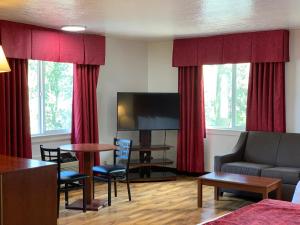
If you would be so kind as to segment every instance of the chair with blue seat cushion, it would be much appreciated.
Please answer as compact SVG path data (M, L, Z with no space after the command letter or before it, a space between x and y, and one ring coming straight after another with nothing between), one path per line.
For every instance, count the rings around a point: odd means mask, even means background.
M95 191L95 182L98 181L103 181L108 183L108 204L110 207L111 203L111 183L113 179L114 185L114 189L115 197L117 197L117 186L116 182L119 181L126 181L127 184L128 196L130 202L131 200L130 183L128 178L129 166L131 154L132 144L132 140L126 139L119 139L115 138L113 144L117 146L117 148L114 152L114 161L113 165L94 166L93 168L94 178L94 182L93 186ZM119 163L123 162L123 164Z
M57 163L57 217L59 217L60 194L60 192L64 192L65 194L65 206L69 206L69 201L68 192L75 189L81 188L83 191L83 212L86 212L86 205L87 203L85 187L85 183L88 176L84 174L79 173L76 171L61 171L61 163L63 162L61 151L59 148L53 149L48 148L44 148L43 145L40 145L41 157L42 161L54 162Z

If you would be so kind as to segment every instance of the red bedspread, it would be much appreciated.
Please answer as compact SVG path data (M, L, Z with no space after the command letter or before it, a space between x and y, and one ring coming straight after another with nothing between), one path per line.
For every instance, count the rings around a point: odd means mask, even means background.
M214 221L209 222L204 225L296 225L300 225L300 205L288 202L276 200L267 199L255 204L250 205L237 210L229 214Z

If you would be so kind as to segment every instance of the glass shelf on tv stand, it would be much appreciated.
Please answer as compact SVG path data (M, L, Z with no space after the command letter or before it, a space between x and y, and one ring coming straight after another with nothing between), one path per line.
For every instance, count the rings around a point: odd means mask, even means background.
M167 145L152 145L147 147L143 146L133 146L132 151L139 152L139 159L132 159L129 166L130 168L130 173L129 178L131 182L136 182L157 181L176 180L176 174L170 172L171 168L166 166L173 164L173 161L167 158L166 157L165 151L170 150L174 147L173 146ZM162 158L154 158L150 155L152 151L164 151Z

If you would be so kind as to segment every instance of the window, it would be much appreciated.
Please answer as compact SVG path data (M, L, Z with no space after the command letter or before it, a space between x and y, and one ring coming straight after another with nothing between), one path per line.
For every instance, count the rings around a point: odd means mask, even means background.
M248 81L250 64L246 63L241 64L232 64L210 65L204 65L203 68L204 81L206 124L208 128L242 130L245 128L246 120L246 105L247 99Z
M71 124L72 97L73 83L73 65L68 63L58 63L45 61L29 60L28 71L29 97L31 129L31 135L42 135L64 133L70 132Z

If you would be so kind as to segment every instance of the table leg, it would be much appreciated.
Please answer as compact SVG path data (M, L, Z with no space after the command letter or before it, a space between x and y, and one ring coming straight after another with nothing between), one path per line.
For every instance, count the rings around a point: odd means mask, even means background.
M279 186L276 191L276 198L277 200L281 200L282 198L282 191L280 186Z
M218 201L219 199L219 193L220 195L219 191L219 187L215 186L214 189L214 199Z
M263 196L263 199L268 199L268 191L267 190L262 193Z
M84 153L84 174L88 175L89 177L86 182L86 191L87 203L88 205L92 203L93 197L93 175L92 168L94 164L94 153L86 152L88 153Z
M85 186L86 190L87 206L87 210L96 211L100 208L106 205L107 205L107 201L103 200L93 199L93 173L92 168L94 164L94 153L92 152L84 152L83 155L84 165L84 169L83 173L89 176L86 181ZM81 198L80 200L78 200L73 203L69 204L66 208L71 209L83 209L83 202Z
M202 184L201 179L198 179L198 208L202 208Z

